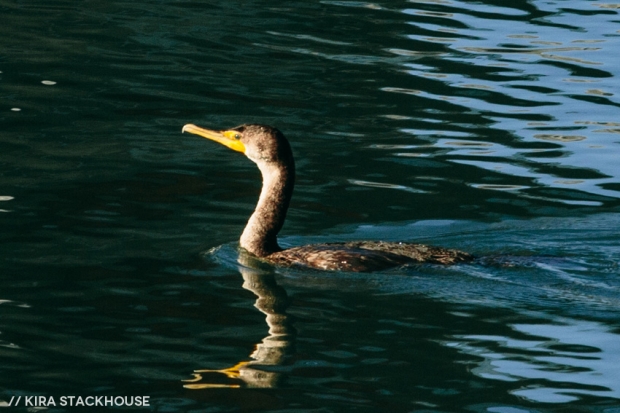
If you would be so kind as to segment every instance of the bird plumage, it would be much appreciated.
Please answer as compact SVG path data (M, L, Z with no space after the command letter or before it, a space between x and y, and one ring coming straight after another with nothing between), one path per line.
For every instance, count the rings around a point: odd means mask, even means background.
M288 141L278 129L265 125L254 124L242 125L225 131L213 131L190 124L183 126L183 131L192 133L220 143L236 151L244 153L249 159L256 163L263 177L263 184L257 205L240 238L240 246L252 254L275 265L290 266L295 265L327 270L366 272L414 263L452 264L473 260L471 255L461 251L412 243L370 241L318 244L282 249L277 242L277 235L283 226L292 195L295 181L295 164L291 147Z

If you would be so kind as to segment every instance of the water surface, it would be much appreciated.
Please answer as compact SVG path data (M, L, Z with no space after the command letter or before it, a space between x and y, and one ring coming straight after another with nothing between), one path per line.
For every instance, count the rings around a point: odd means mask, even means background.
M619 90L620 5L601 1L390 1L371 3L348 1L218 3L182 1L30 2L0 0L0 241L0 359L0 406L7 406L13 396L113 395L150 396L152 411L283 411L290 412L391 411L504 413L578 411L619 412L620 250ZM283 245L362 239L424 242L467 250L485 260L448 268L422 265L363 275L258 267L238 253L235 243L256 201L261 179L254 165L240 154L179 131L189 122L218 129L254 121L278 126L289 138L297 158L298 180L291 210L280 239ZM72 411L58 405L49 411Z

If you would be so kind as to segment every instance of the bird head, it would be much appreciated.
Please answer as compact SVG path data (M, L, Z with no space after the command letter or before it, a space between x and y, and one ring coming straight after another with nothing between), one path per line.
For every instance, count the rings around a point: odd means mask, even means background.
M267 163L292 163L292 153L289 142L278 129L270 126L258 124L250 124L242 125L226 130L215 130L205 129L192 124L188 124L183 127L182 132L188 132L217 142L231 149L245 154L249 159L258 164Z

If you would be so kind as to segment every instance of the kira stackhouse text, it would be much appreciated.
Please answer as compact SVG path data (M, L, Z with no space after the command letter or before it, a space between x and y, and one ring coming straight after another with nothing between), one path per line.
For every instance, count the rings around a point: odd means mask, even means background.
M150 407L150 396L55 396L12 396L8 403L8 407L15 407L19 406L24 407L106 407Z

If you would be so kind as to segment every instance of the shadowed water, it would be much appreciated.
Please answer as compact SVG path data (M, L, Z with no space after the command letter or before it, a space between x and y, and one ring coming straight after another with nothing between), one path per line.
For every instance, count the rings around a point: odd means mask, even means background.
M348 1L215 3L174 1L32 2L0 0L0 396L0 407L23 412L36 406L8 406L21 396L149 396L152 411L264 411L299 412L382 411L519 413L569 411L619 413L620 244L619 91L620 5L601 1L389 1L374 3ZM297 159L297 185L280 243L284 246L363 239L420 242L465 250L479 258L472 264L450 267L415 265L367 275L266 267L238 251L236 241L258 197L260 174L246 157L204 139L179 133L189 122L217 129L253 121L277 126L289 138ZM75 408L55 405L47 411L70 411Z

